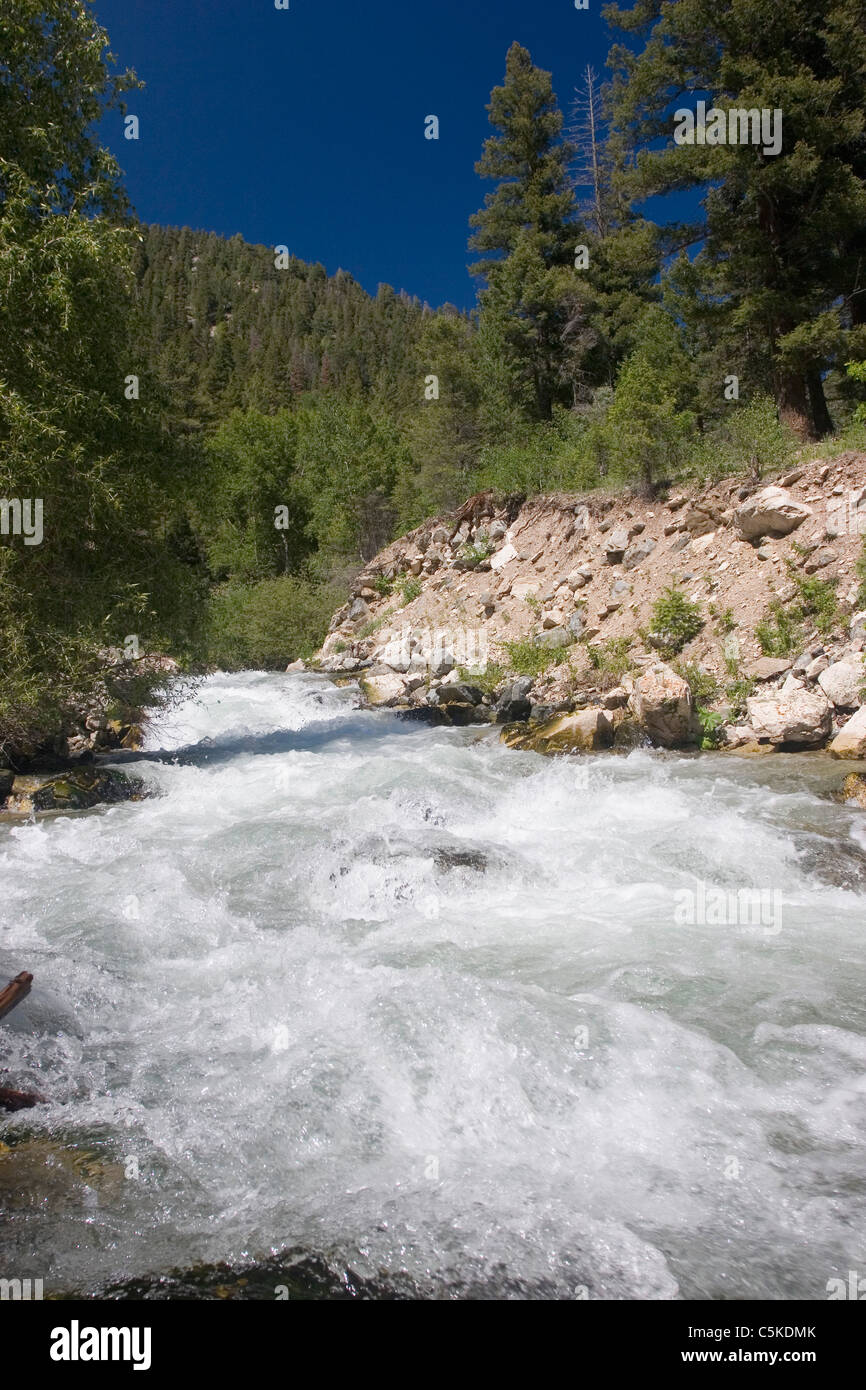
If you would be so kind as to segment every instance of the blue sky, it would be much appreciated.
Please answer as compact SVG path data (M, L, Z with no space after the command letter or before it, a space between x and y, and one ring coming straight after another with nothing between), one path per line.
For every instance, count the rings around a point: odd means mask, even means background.
M129 109L140 117L140 140L126 141L119 115L105 125L104 138L119 158L133 203L142 220L200 228L271 245L283 243L302 259L350 271L371 293L383 281L436 305L448 301L465 308L474 304L475 286L467 271L468 218L482 203L487 184L473 174L483 141L491 131L485 110L491 88L503 81L506 50L514 39L525 45L538 65L552 71L555 90L566 115L586 63L601 71L612 39L600 15L600 0L579 12L569 0L435 0L291 0L289 11L276 10L272 0L96 0L94 7L121 65L133 67L147 86L130 97ZM424 118L433 113L440 119L440 140L424 139Z

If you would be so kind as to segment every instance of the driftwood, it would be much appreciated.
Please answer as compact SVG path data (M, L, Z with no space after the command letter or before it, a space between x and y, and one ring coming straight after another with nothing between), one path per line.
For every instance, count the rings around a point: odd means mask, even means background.
M33 978L32 974L27 972L20 972L0 993L0 1019L8 1013L30 993Z
M9 1012L29 994L33 977L30 972L20 972L0 993L0 1019ZM45 1097L35 1092L25 1092L10 1088L0 1087L0 1110L15 1111L26 1108L30 1108L44 1101Z

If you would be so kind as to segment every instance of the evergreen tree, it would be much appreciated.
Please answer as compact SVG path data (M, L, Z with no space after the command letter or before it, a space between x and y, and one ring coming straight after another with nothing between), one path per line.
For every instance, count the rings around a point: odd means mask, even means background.
M704 220L684 233L672 228L671 241L704 242L698 259L707 297L725 306L720 321L732 354L745 334L760 348L782 420L803 437L816 437L830 428L821 375L834 362L852 354L863 339L857 322L862 274L855 229L866 223L862 95L866 78L863 0L788 0L783 6L763 0L641 0L630 11L611 6L605 16L622 29L645 40L641 53L617 45L608 60L615 69L614 126L624 148L636 156L624 182L632 199L704 187ZM673 109L694 108L694 93L707 93L716 109L782 112L783 138L780 154L769 153L761 143L673 143ZM715 141L718 128L706 132Z
M483 177L497 180L497 187L486 196L484 208L470 219L475 231L469 245L484 254L472 271L487 278L487 288L480 294L480 317L489 319L488 332L499 337L497 353L522 395L528 385L533 413L542 420L550 417L555 401L569 398L569 386L564 373L567 350L567 327L574 317L573 298L580 294L572 278L576 232L573 197L566 172L573 148L561 139L562 119L548 74L534 66L527 50L515 42L508 51L504 85L493 90L487 112L498 133L487 140L476 170Z

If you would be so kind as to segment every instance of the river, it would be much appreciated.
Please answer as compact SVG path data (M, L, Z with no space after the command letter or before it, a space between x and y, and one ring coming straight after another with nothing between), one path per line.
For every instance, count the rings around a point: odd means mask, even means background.
M145 801L0 828L2 978L31 969L34 992L2 1025L10 1084L42 1090L51 1103L4 1119L0 1138L31 1165L3 1197L3 1263L19 1276L44 1277L46 1293L93 1293L204 1264L251 1268L256 1296L275 1298L280 1269L308 1260L349 1292L369 1281L370 1297L825 1299L828 1279L866 1268L866 950L866 816L825 798L844 770L821 755L760 758L637 752L550 760L505 749L492 729L433 729L357 709L357 695L313 675L211 676L195 697L151 724L147 748L177 753L136 763L153 794ZM211 1294L226 1272L201 1274L200 1289Z

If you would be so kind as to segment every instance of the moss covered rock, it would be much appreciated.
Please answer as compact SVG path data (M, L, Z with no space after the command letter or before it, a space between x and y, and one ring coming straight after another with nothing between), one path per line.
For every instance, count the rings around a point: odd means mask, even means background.
M35 812L84 810L100 804L108 804L140 799L146 794L143 782L113 769L88 767L71 769L57 774L19 776L15 777L5 809L14 814L29 815Z
M598 707L567 714L559 714L531 728L521 725L508 725L502 730L501 738L509 747L546 754L589 752L610 746L613 738L613 727L607 713Z

